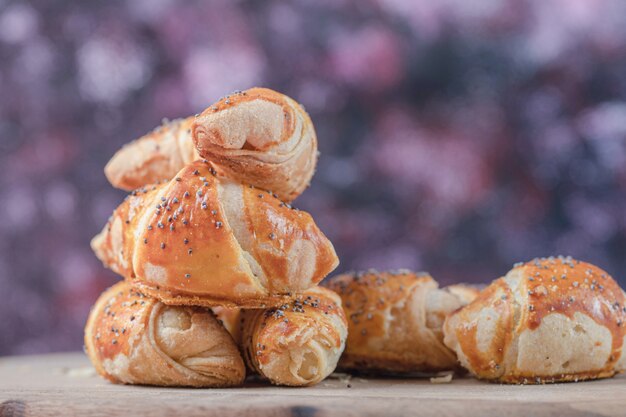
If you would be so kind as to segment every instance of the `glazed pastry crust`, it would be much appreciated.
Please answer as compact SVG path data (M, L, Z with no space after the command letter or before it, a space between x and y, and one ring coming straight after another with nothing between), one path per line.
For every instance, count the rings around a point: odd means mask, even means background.
M407 270L384 272L372 270L365 272L344 274L331 279L328 286L341 296L349 325L349 333L345 351L340 361L340 368L368 373L402 374L424 372L434 372L456 368L456 358L453 352L443 344L442 326L446 315L462 306L463 302L450 292L438 288L438 284L426 273L417 274Z
M131 288L127 283L121 282L110 288L101 295L92 309L85 328L85 345L87 354L99 374L115 383L167 386L221 387L241 385L245 376L245 367L237 347L231 337L209 310L192 307L168 306L153 298L147 297Z
M622 325L626 317L623 291L606 272L590 264L563 257L537 259L514 267L506 276L495 281L481 293L475 301L450 316L444 326L446 345L455 350L462 365L478 378L505 383L538 383L576 381L609 377L622 370L624 366L622 351L625 333Z
M287 96L266 88L253 88L248 90L231 94L209 107L198 116L167 122L150 133L126 145L115 154L105 168L105 174L112 185L129 191L146 185L169 180L186 165L197 159L205 158L214 163L216 168L236 180L275 193L282 201L291 202L306 189L314 173L318 155L316 134L309 116L299 104Z
M237 92L227 96L205 110L196 118L192 127L193 140L201 156L216 163L230 175L244 183L248 183L273 192L285 201L291 201L301 194L308 185L314 173L317 160L317 140L314 128L310 117L298 103L285 95L266 88L253 88L242 92Z
M303 291L315 285L337 266L338 260L332 245L317 227L309 214L292 208L267 192L239 184L217 173L211 163L197 161L183 168L171 182L134 192L116 210L101 233L92 240L92 247L100 260L114 271L123 276L142 293L155 297L168 304L212 306L262 307L279 305L292 298L292 293Z
M276 385L301 386L309 386L320 382L333 372L344 349L347 335L347 324L340 297L329 289L319 287L315 287L299 295L296 299L277 308L261 310L243 310L241 314L241 339L242 349L248 367Z

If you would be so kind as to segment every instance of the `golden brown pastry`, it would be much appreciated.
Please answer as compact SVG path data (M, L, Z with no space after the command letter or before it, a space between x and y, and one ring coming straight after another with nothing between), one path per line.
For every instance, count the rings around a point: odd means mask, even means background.
M514 267L506 276L495 281L483 291L475 301L448 317L444 327L446 344L457 353L461 364L478 378L507 383L538 383L582 380L609 377L622 370L626 362L621 353L625 335L623 324L626 318L624 293L615 281L604 271L590 264L563 257L537 259Z
M237 307L231 307L217 306L215 307L211 307L211 309L220 323L221 323L230 334L238 346L241 344L241 333L242 313L242 309Z
M292 201L307 187L314 173L317 159L317 139L311 119L301 106L289 97L266 88L253 88L242 92L237 92L227 96L205 110L196 118L192 128L193 140L201 156L216 163L233 177L244 183L248 183L273 192L285 201Z
M245 367L237 347L231 337L209 310L195 307L168 306L153 298L144 296L131 288L127 283L121 282L105 291L96 302L89 316L85 330L85 345L87 354L99 374L116 383L168 386L221 387L241 385L245 377Z
M163 124L141 138L126 145L117 152L105 167L105 174L110 183L115 187L130 191L148 185L171 179L186 165L200 158L191 138L191 128L194 120L193 116L188 118L169 121L165 120Z
M315 285L337 266L338 260L332 244L317 227L308 213L293 209L267 192L239 184L217 173L210 162L197 161L183 168L170 182L134 192L116 210L101 233L92 240L92 247L96 254L107 266L127 279L142 293L155 297L168 304L215 306L262 307L278 305L291 298L291 293L303 291Z
M217 168L225 171L231 177L241 182L274 192L283 201L289 202L296 198L308 185L313 175L317 160L317 140L313 125L308 115L300 105L288 97L272 90L263 88L254 88L241 92L237 92L223 98L196 117L190 117L167 123L119 150L105 167L105 174L113 186L128 190L170 179L187 164L197 159L205 158L215 163Z
M349 325L348 339L345 351L340 361L340 368L372 373L395 373L399 374L450 370L456 368L456 355L443 344L442 326L446 315L465 304L450 292L438 288L437 282L427 273L416 273L406 270L383 272L371 270L366 272L343 274L332 279L328 286L341 296Z
M242 310L242 348L247 366L276 385L307 386L319 383L334 371L340 356L344 349L347 333L347 324L344 312L341 307L341 300L337 294L330 290L320 287L314 287L301 294L293 301L276 308L261 310Z

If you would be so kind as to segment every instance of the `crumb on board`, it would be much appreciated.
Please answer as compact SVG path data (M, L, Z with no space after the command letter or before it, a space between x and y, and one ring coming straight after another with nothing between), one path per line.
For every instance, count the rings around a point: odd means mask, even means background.
M345 373L335 372L330 375L328 379L336 379L345 384L347 388L351 388L352 387L351 383L352 377L352 375Z
M70 377L91 377L96 375L96 372L94 368L90 366L85 366L87 367L73 368L63 368L62 371L64 374Z
M452 381L453 377L453 373L451 372L446 374L440 375L433 377L430 378L430 382L434 384L444 384L449 383Z

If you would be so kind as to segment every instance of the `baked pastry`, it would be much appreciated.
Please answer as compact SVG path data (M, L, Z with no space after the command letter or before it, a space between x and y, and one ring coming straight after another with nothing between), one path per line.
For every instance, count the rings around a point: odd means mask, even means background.
M218 320L231 335L233 339L238 346L241 344L241 333L242 313L242 309L237 307L231 307L218 306L210 308L213 312Z
M168 306L153 298L147 297L131 288L127 283L121 282L106 290L97 301L90 314L85 329L85 345L88 356L99 374L116 383L168 386L221 387L241 385L245 377L245 367L237 347L231 337L208 309L179 306Z
M321 287L314 287L295 297L296 299L277 308L261 309L243 309L231 307L213 307L212 309L218 319L229 332L245 354L247 364L250 369L277 385L303 386L318 383L332 373L344 348L347 334L347 324L339 296L331 290Z
M333 278L327 285L341 296L349 325L349 330L346 348L339 365L341 369L372 373L402 374L422 372L434 372L454 369L456 365L456 355L443 344L442 325L447 315L465 304L455 296L446 290L439 289L436 281L428 273L416 273L406 270L383 272L370 270L366 272L344 274Z
M273 192L286 203L292 201L307 187L313 175L317 160L317 139L313 125L308 115L300 105L288 97L272 90L263 88L254 88L241 92L237 92L223 98L196 117L190 117L169 122L119 150L105 167L105 174L113 186L128 190L170 179L181 169L192 161L202 158L208 159L234 179Z
M303 291L315 285L337 266L338 260L332 244L317 227L309 214L292 208L267 192L239 184L216 172L211 162L196 161L182 169L170 182L134 192L117 208L100 234L92 240L92 247L97 255L107 266L127 279L142 293L155 297L168 304L211 306L261 307L280 305L294 293Z
M495 281L483 291L475 301L450 316L445 323L445 344L456 352L462 365L478 378L505 383L538 383L582 380L609 377L622 370L626 362L621 353L625 334L623 324L626 316L623 291L607 273L596 266L567 257L537 259L523 264L517 264L506 276Z
M478 297L482 288L482 286L473 285L469 284L453 284L446 287L445 286L445 290L451 293L457 297L464 305L468 304Z
M344 312L341 306L341 300L337 294L326 288L315 287L299 295L296 299L277 308L262 310L243 310L241 339L242 349L247 366L276 385L307 386L319 383L334 371L340 356L344 349L347 335L347 324Z
M201 159L193 143L191 136L191 128L194 120L193 116L185 119L178 119L171 121L164 120L163 124L141 138L127 144L118 151L107 164L104 171L107 178L114 187L130 191L148 185L172 179L184 166L196 160Z
M242 92L237 92L227 96L205 110L195 119L192 129L193 139L199 153L202 157L214 162L231 176L244 183L252 184L263 189L272 191L285 201L292 201L307 187L314 173L317 160L317 139L311 119L303 108L291 98L267 88L253 88Z

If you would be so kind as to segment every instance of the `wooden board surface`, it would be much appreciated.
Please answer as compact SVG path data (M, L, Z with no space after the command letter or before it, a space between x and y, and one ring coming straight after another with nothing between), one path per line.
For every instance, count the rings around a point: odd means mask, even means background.
M447 384L432 384L429 379L377 379L353 377L349 380L335 378L327 380L314 387L304 388L273 387L259 382L248 383L246 387L233 389L179 389L113 385L95 375L86 357L80 353L0 358L0 416L70 416L74 415L113 416L139 415L144 416L184 415L211 416L303 416L401 416L405 415L445 417L456 416L626 416L626 376L600 381L539 386L508 386L484 383L468 378L458 378Z

